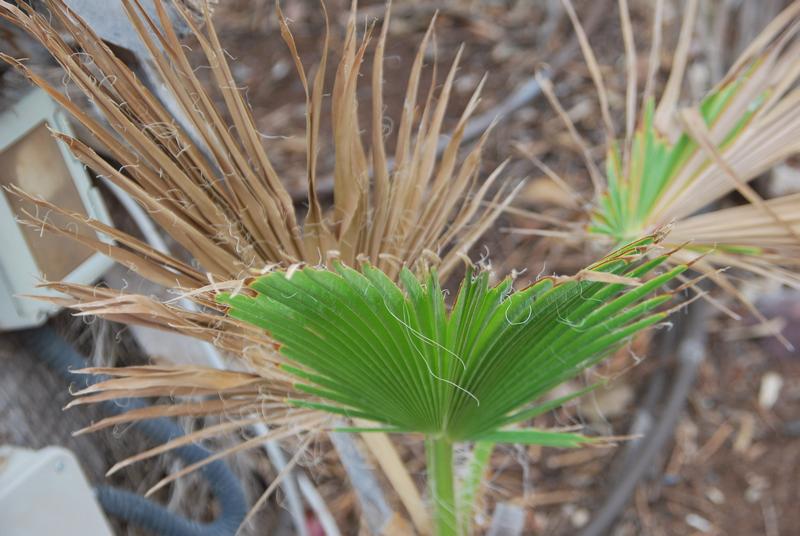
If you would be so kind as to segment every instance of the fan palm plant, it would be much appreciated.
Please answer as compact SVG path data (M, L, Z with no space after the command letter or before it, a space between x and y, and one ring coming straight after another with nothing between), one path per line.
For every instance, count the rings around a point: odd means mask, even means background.
M149 367L90 369L84 372L109 375L109 379L76 393L74 405L130 396L177 396L169 414L222 413L247 415L161 445L117 464L112 471L187 443L237 429L259 418L274 426L270 434L252 439L166 477L151 489L150 493L210 461L263 440L328 430L368 433L415 433L425 437L435 534L443 535L467 533L477 481L455 484L453 444L477 442L476 453L489 452L495 443L524 443L566 448L604 441L567 430L546 430L518 426L596 387L600 382L560 399L545 398L552 389L576 377L640 331L665 319L669 312L661 307L685 286L661 293L657 291L688 268L686 264L652 275L669 257L670 252L648 258L661 236L650 236L625 246L572 277L542 278L515 292L511 277L491 286L488 271L468 269L450 309L447 305L435 268L422 277L401 269L402 291L386 273L366 262L356 270L336 261L330 267L308 266L273 272L254 278L235 291L207 292L229 308L223 321L238 328L245 345L261 337L258 348L274 350L251 362L254 373L212 371L188 367L173 368ZM95 423L87 431L161 415L161 407L154 410L136 410ZM117 314L119 310L97 302L78 305L79 311ZM214 401L181 400L215 393Z
M659 68L664 1L656 2L649 65L639 112L635 42L626 0L619 1L627 70L624 136L618 139L611 116L608 93L596 58L570 0L562 0L580 38L581 46L597 91L606 138L605 173L601 172L586 144L545 81L545 92L581 148L594 189L594 202L583 223L564 223L568 232L580 242L600 243L604 249L668 224L674 225L667 241L672 245L686 244L673 258L677 262L696 261L694 266L744 302L758 316L763 319L718 268L732 267L800 288L797 269L800 250L800 196L794 194L764 201L748 183L800 150L800 92L796 87L800 71L800 42L797 38L800 4L792 2L743 52L731 69L697 106L682 107L678 105L698 8L698 0L687 0L671 72L660 100L654 98L655 78ZM747 201L746 205L720 209L715 204L732 192L739 192Z
M309 80L290 30L279 11L280 26L306 93L307 213L302 219L263 147L250 108L237 88L207 9L202 26L177 4L212 70L214 89L202 86L162 4L156 0L157 21L135 0L122 3L189 127L178 122L63 0L47 0L52 18L0 0L0 15L24 29L49 50L75 84L94 103L106 122L96 119L17 59L0 55L45 90L89 130L108 157L81 141L56 133L85 164L142 204L166 233L193 257L190 263L158 251L133 236L19 191L32 207L22 219L44 231L62 234L101 252L198 305L199 310L120 290L53 282L46 285L65 296L53 299L82 313L174 331L209 341L236 358L228 371L187 365L87 370L111 377L78 393L72 406L118 398L170 396L174 403L135 410L94 423L83 432L164 415L225 415L227 419L118 463L111 471L190 442L236 431L257 422L268 422L271 430L164 478L151 492L209 461L272 439L281 439L336 428L367 433L408 432L426 437L437 533L452 534L467 531L474 480L457 502L453 472L453 442L525 442L567 447L598 441L572 432L513 427L565 402L569 397L544 402L548 391L579 374L637 332L666 318L662 305L677 291L652 295L687 268L683 264L651 277L674 251L651 256L663 237L659 232L628 244L572 277L540 279L515 293L510 278L493 287L489 272L468 270L452 307L448 308L439 283L459 268L467 252L511 200L513 190L502 184L489 203L484 203L503 166L478 183L483 138L461 161L457 155L466 122L478 103L480 85L462 113L440 160L435 154L458 61L457 57L439 91L433 82L422 105L417 104L423 57L433 26L425 36L412 66L392 166L383 141L382 62L388 24L388 13L373 56L370 151L365 150L358 121L356 88L369 37L358 38L354 15L350 18L333 86L331 127L335 157L333 203L327 211L317 193L317 168L328 46L313 77ZM51 24L55 20L71 38L71 44ZM489 452L483 445L475 450L477 459Z

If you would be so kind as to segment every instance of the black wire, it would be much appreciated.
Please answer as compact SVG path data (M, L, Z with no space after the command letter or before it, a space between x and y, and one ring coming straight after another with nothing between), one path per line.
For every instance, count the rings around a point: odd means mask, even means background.
M686 330L677 349L678 368L664 408L656 421L656 425L635 450L626 457L630 462L623 470L623 477L613 489L591 521L579 534L579 536L604 536L628 504L639 482L654 466L655 460L666 444L673 435L673 431L682 413L699 368L705 356L707 304L701 299L691 305L685 322Z

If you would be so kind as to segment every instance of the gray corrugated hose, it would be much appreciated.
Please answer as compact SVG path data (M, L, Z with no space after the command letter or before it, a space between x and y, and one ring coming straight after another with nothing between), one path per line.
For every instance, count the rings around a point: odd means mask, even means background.
M219 503L220 513L212 523L202 523L185 518L169 511L164 507L135 493L106 486L95 488L98 501L106 513L161 536L225 536L235 534L247 512L246 499L240 483L224 462L217 460L204 466L201 470L208 481L213 494ZM17 332L20 342L35 355L64 378L72 382L78 379L87 385L103 380L98 376L75 377L71 371L86 367L86 360L50 327L45 327ZM165 418L136 422L135 427L159 445L182 435L183 431L175 422ZM191 444L173 450L187 464L195 463L211 455L207 449L195 444ZM119 414L123 409L111 401L102 405L108 413ZM145 406L144 402L132 399L126 406L125 410Z

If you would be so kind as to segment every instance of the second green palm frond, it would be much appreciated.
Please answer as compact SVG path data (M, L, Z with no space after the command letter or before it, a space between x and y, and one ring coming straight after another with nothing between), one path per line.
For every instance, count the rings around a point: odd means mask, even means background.
M661 50L662 1L657 2L648 78L640 95L635 66L635 45L626 1L619 2L627 62L625 136L617 137L609 108L608 92L589 42L582 40L583 49L599 98L607 136L604 170L594 162L585 143L558 102L551 87L545 86L546 92L582 148L596 193L585 224L572 234L580 242L620 244L664 226L673 226L668 241L674 246L685 246L674 258L679 261L695 260L695 268L711 276L716 282L745 301L728 277L715 271L722 267L732 267L800 288L797 266L800 261L800 195L789 195L765 201L750 185L751 181L800 151L800 90L796 89L800 71L800 3L794 2L764 29L723 78L698 105L682 107L678 104L689 57L692 36L698 9L698 0L688 0L670 75L660 99L653 97ZM741 194L747 204L730 208L720 208L716 205L732 191ZM580 35L580 22L569 1L565 0L566 9Z

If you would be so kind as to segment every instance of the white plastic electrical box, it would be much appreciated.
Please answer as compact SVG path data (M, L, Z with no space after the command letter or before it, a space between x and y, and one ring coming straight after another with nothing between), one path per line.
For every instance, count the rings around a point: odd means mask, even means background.
M67 146L52 136L50 130L71 134L71 129L64 112L44 91L37 89L0 115L0 199L0 330L20 329L40 325L59 308L55 304L25 298L20 295L35 293L43 295L47 292L34 287L43 280L88 284L97 280L113 263L109 259L68 238L50 233L43 233L32 227L20 224L16 219L25 203L4 189L12 184L32 195L41 197L62 208L111 224L108 214L98 191L94 188L84 167L71 153ZM57 216L38 214L44 218Z
M0 445L0 532L5 536L57 535L62 536L112 536L112 532L75 457L68 449L52 446L37 451Z

